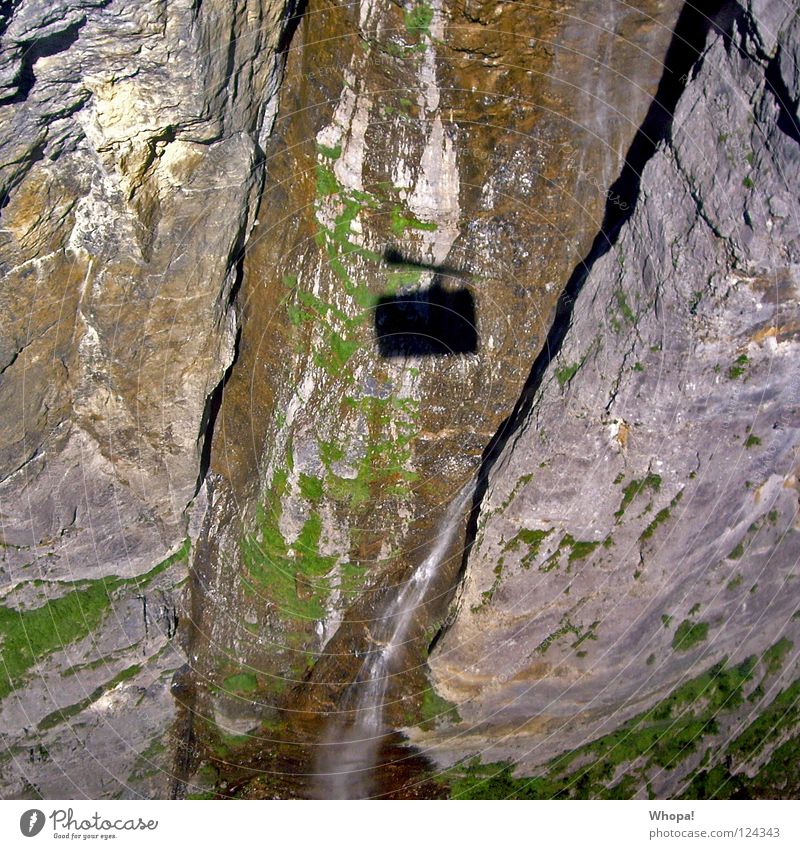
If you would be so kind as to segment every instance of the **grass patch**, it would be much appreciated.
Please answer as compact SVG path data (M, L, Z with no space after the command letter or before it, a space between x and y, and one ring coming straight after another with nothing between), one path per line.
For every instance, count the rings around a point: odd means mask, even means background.
M626 321L633 325L635 324L635 316L630 306L627 301L626 295L622 289L617 289L615 295L619 309Z
M339 189L338 181L332 171L324 165L317 164L315 169L316 183L316 191L319 196L327 196L336 193Z
M409 214L408 216L404 215L400 207L396 205L391 209L390 220L390 228L393 234L400 236L408 229L414 229L433 232L437 230L437 224L434 222L424 222Z
M230 676L224 679L223 684L224 689L232 693L245 694L251 694L257 691L258 687L258 683L255 675L248 672L242 672Z
M136 664L123 670L106 683L94 689L90 695L77 703L54 711L48 714L39 722L37 727L38 731L44 731L66 722L74 716L80 713L97 701L106 693L123 682L135 676L141 669L141 665Z
M705 736L718 732L717 715L734 709L743 703L743 686L751 678L756 662L755 658L749 658L737 666L729 668L722 661L700 676L680 686L661 702L625 723L617 730L577 749L559 756L548 763L544 774L536 777L515 777L513 765L508 763L481 764L478 758L456 766L442 775L440 780L449 786L451 798L464 799L548 799L631 798L648 785L647 770L672 769L698 748ZM626 772L624 767L634 761L638 764L635 772Z
M733 380L737 379L744 374L749 366L749 357L745 354L741 354L735 361L733 365L728 368L728 375L729 379Z
M191 543L187 537L179 549L144 575L133 578L110 577L93 581L75 581L66 585L74 588L61 597L49 600L40 607L28 610L17 610L0 605L0 647L3 651L0 666L0 700L22 683L28 671L37 663L57 651L84 638L97 629L108 612L118 591L129 587L141 592L155 578L177 562L188 558Z
M574 376L583 364L579 362L578 363L568 364L556 369L555 374L560 386L566 385Z
M428 4L423 2L418 4L412 9L404 12L404 24L408 33L412 35L426 35L431 37L430 29L430 25L433 19L433 8Z
M740 559L744 553L745 550L744 541L740 541L730 553L727 557L727 559Z
M528 550L522 558L519 565L526 569L530 567L531 563L537 556L541 547L542 542L552 533L552 529L544 530L534 530L522 528L504 547L502 551L516 551L521 543L527 546Z
M742 761L748 761L763 751L764 747L784 735L787 731L796 727L800 721L800 679L777 695L768 707L733 741L728 750L730 754Z
M536 651L545 654L549 648L554 642L571 633L579 640L583 635L580 628L572 624L568 616L564 615L557 629L549 635L537 646Z
M299 487L302 497L308 501L315 504L319 502L323 495L323 486L322 482L319 478L304 473L300 473L299 478Z
M350 509L356 510L365 506L379 490L383 495L394 495L404 498L410 496L410 483L416 479L416 473L406 469L412 455L411 443L418 431L418 409L415 401L393 397L382 399L369 396L359 399L351 399L351 404L363 411L368 423L369 435L364 456L358 460L355 478L341 478L330 472L326 482L328 492L338 501L350 501ZM383 436L390 427L395 431L393 438Z
M785 657L794 646L793 642L784 637L777 642L763 653L762 660L764 663L767 676L773 675L780 671L784 663Z
M741 585L743 581L743 577L740 573L735 576L730 580L726 586L726 589L731 592L736 590Z
M619 508L614 514L617 519L621 518L632 501L641 493L648 489L654 492L658 492L661 486L662 480L661 476L653 473L648 473L642 480L633 479L623 489L623 497Z
M242 558L248 573L254 584L266 591L284 619L316 620L324 615L324 605L331 586L325 578L336 562L336 557L320 555L318 550L321 533L321 518L313 511L302 528L297 540L289 547L279 529L280 499L286 488L287 474L283 472L276 472L267 501L257 509L255 532L246 536L241 543Z
M664 508L658 512L654 518L650 523L643 531L639 537L640 541L645 541L653 536L658 527L669 519L672 510L681 499L683 493L681 489L671 501L669 506Z
M568 560L569 563L588 558L591 554L601 543L601 541L575 541L572 545Z
M332 160L336 160L341 156L342 150L341 144L338 144L333 148L317 142L316 146L318 153L324 157Z
M529 473L519 477L516 483L511 491L498 509L498 512L503 512L508 508L518 493L520 489L532 480L533 474Z
M688 651L698 644L706 640L708 636L709 624L705 622L694 623L686 618L677 628L673 637L672 644L673 651Z
M437 725L459 723L461 719L456 706L439 695L433 688L431 686L423 692L420 710L420 726L427 730Z

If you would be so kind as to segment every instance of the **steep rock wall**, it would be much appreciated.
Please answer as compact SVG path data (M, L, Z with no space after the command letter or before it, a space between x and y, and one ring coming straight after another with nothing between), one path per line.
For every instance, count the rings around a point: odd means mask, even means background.
M605 210L606 190L655 90L680 4L655 1L634 10L617 2L525 5L470 2L395 3L378 0L350 6L311 1L291 49L273 141L267 148L267 181L246 258L240 297L243 328L238 359L223 392L206 495L205 531L195 556L190 742L214 761L236 762L238 748L268 751L298 711L333 709L370 637L369 621L393 587L423 558L445 503L477 468L484 447L517 398L534 355L542 344L561 281L588 247ZM382 357L373 326L377 299L424 291L437 282L446 293L467 290L474 300L477 350L449 356ZM426 682L420 665L393 712L396 724L416 716Z
M430 661L438 691L456 704L464 723L438 735L415 737L446 763L476 753L486 761L508 761L520 774L544 776L520 790L531 795L671 795L697 787L699 769L752 776L796 730L798 607L795 585L800 547L798 516L798 283L797 175L800 156L797 110L800 75L795 59L800 32L798 16L781 2L723 6L702 55L687 73L673 119L647 164L629 220L587 259L590 271L576 299L561 312L566 331L543 359L530 398L493 459L455 616ZM560 760L552 756L600 739ZM497 769L479 774L478 783L499 774Z
M174 639L180 583L187 577L188 506L196 493L212 406L209 399L233 358L238 321L233 301L241 252L251 230L262 179L262 147L274 120L287 3L268 0L227 2L79 0L3 3L0 61L0 174L2 269L0 360L0 538L0 622L3 657L0 714L6 748L0 767L4 795L89 796L168 792L167 730L174 713L168 680L182 659Z

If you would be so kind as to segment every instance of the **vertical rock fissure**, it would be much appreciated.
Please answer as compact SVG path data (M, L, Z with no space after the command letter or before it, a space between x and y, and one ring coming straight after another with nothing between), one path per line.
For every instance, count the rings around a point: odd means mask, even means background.
M238 357L241 332L241 327L237 327L231 362L225 370L221 379L207 397L201 423L198 440L201 445L199 469L197 482L194 494L195 498L207 477L210 466L214 432L218 414L221 407L224 390L236 364Z
M800 145L800 127L796 116L800 105L797 100L793 99L781 74L781 52L780 47L767 66L765 80L768 88L774 96L779 112L777 124L779 129L796 143Z
M178 708L178 716L172 729L175 743L170 798L175 799L184 798L188 791L188 781L196 764L196 746L195 711L196 691L189 664L176 672L172 686L172 693ZM208 505L214 502L214 475L210 474L215 428L222 404L225 388L238 364L244 320L234 313L236 327L231 359L221 378L207 396L199 430L200 460L194 496L198 496L205 485ZM207 575L199 573L210 567L201 553L201 563L196 556L189 572L189 619L186 625L186 655L191 658L198 643L197 623L201 620L200 610L209 583ZM284 10L281 34L276 51L279 56L277 70L278 80L269 100L277 103L292 42L305 14L308 0L290 0ZM249 234L243 229L231 252L230 267L233 279L225 299L225 313L235 312L245 273L246 245ZM257 220L266 178L266 160L261 133L256 132L258 138L253 168L260 169L258 197L250 220ZM212 511L207 508L196 547L203 553L207 547ZM275 120L267 117L270 106L269 101L261 113L261 122Z
M242 328L236 315L236 334L231 359L221 378L207 395L197 441L201 446L198 476L195 491L196 496L207 477L210 467L215 425L221 406L224 391L238 360ZM308 0L290 0L285 9L281 35L277 48L279 57L278 75L282 79L289 50L296 31L302 21ZM230 266L233 278L226 300L226 311L235 310L238 295L243 281L247 233L241 232L231 253ZM260 169L259 188L252 218L257 218L262 197L266 172L265 153L257 142L253 168ZM280 81L272 95L272 99L277 99L280 88ZM262 120L268 119L262 114Z

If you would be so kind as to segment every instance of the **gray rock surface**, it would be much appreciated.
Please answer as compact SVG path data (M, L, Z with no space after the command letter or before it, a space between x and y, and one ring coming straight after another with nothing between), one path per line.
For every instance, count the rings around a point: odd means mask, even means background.
M3 652L19 666L5 670L15 690L0 703L7 756L0 767L2 792L17 795L26 781L48 796L166 793L169 782L166 732L175 707L168 691L168 676L182 663L170 615L153 618L153 609L175 610L188 563L185 557L159 577L158 596L142 616L138 585L118 581L145 575L187 537L188 509L197 489L213 391L233 360L238 321L232 301L242 249L252 228L263 175L262 146L271 130L281 69L287 4L281 0L179 1L25 0L5 5L0 34L0 195L2 199L0 319L0 592L3 598ZM29 612L13 617L30 587L45 582L34 600L39 603L97 587L107 577L114 592L94 630L75 645L62 646L58 632L46 646L30 639L36 663L24 658ZM62 725L36 735L40 717L85 700L91 703ZM153 757L161 775L143 780L139 758L155 738L161 748ZM135 662L143 669L99 698L92 695ZM19 759L22 747L47 750L47 761ZM87 750L104 764L99 771L84 757ZM80 675L63 678L76 662L83 664ZM136 707L146 697L147 712Z
M547 368L529 409L492 467L454 619L430 659L438 691L456 704L464 722L446 734L419 736L444 763L478 752L486 761L511 760L527 775L553 755L604 735L718 661L738 663L786 637L794 643L779 674L782 687L797 677L800 630L796 581L800 548L798 509L800 254L797 197L800 139L785 118L797 100L799 19L784 3L753 3L736 18L729 36L713 33L678 102L671 131L644 167L636 208L610 251L596 261L574 305L566 338ZM702 751L678 769L651 776L657 795L673 794ZM757 710L749 701L718 734L713 764L721 757L731 729L755 717ZM686 650L676 649L676 629L685 621L708 634ZM776 96L781 81L791 97L781 105Z
M235 762L244 738L268 760L287 714L331 709L371 636L364 624L424 551L447 500L479 464L482 450L514 403L550 324L559 291L580 256L592 267L575 301L556 310L557 342L491 464L462 585L428 665L417 663L393 723L417 721L428 669L438 693L458 705L459 723L409 733L441 765L477 756L535 774L550 757L608 733L711 667L762 657L742 699L686 750L679 769L626 764L656 796L677 795L694 772L724 759L726 743L797 677L798 443L800 436L800 239L797 203L800 21L784 0L724 4L701 58L687 73L669 131L646 162L635 198L613 182L656 89L678 1L500 4L483 0L431 0L430 6L371 0L351 5L311 1L283 71L294 5L283 0L14 0L0 17L0 705L0 794L12 797L160 797L192 791L192 770L204 789L221 775L209 761ZM371 313L376 296L428 287L439 266L447 288L468 285L476 297L479 346L465 357L382 358L376 351ZM607 252L590 247L605 212L617 215L630 204ZM775 741L736 768L751 776L775 747ZM763 655L782 637L778 661Z

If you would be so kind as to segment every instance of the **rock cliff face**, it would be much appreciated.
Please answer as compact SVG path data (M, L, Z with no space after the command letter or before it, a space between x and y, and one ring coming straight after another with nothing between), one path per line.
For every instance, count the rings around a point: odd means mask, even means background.
M447 503L476 472L479 479L463 562L458 550L443 569L436 600L421 610L406 673L397 678L387 716L441 766L454 793L507 792L672 795L716 781L743 787L790 734L791 721L767 724L763 749L746 748L747 724L795 698L797 612L790 585L797 560L797 310L798 20L783 3L703 4L697 13L671 0L502 4L467 0L327 2L42 2L21 0L3 12L0 105L4 328L0 344L2 571L0 714L8 753L0 759L3 795L305 795L308 751L372 643L370 620L425 554ZM628 743L608 755L612 730Z
M2 764L6 792L66 796L165 791L162 768L173 709L168 678L180 660L174 641L177 584L186 577L188 506L196 494L212 407L209 400L233 359L238 320L234 301L242 250L250 232L263 176L263 145L274 118L287 13L284 2L180 2L95 0L3 3L0 73L0 140L3 266L0 407L0 498L2 514L2 640L7 679L0 686L2 724L8 749ZM165 556L180 553L157 576L152 570ZM135 709L144 698L149 710Z
M656 2L636 13L615 3L540 4L537 8L479 3L398 4L378 1L351 6L311 2L292 46L273 139L267 149L267 179L243 272L240 356L225 386L208 480L209 502L194 591L192 740L213 759L233 759L230 746L270 748L277 732L300 711L334 710L371 642L369 623L385 598L423 556L446 503L478 468L483 449L517 398L534 352L541 346L560 284L591 240L604 206L606 189L654 94L678 5ZM391 710L397 725L419 718L420 699L428 686L420 661L423 645ZM442 357L436 346L453 347L441 327L450 319L474 323L475 342ZM439 304L415 313L414 292L440 290ZM391 310L397 309L417 322L413 336Z
M490 468L456 614L430 661L438 690L457 704L465 726L433 747L445 761L480 751L483 760L513 762L522 774L538 774L548 792L663 796L695 791L708 774L726 775L727 793L768 759L772 747L785 742L795 717L782 711L797 700L799 615L796 581L799 550L797 452L800 437L798 303L800 240L795 212L800 136L797 119L799 19L781 3L722 7L702 54L687 71L673 118L664 127L619 229L610 227L587 258L552 338ZM553 755L597 739L575 755L539 767Z

